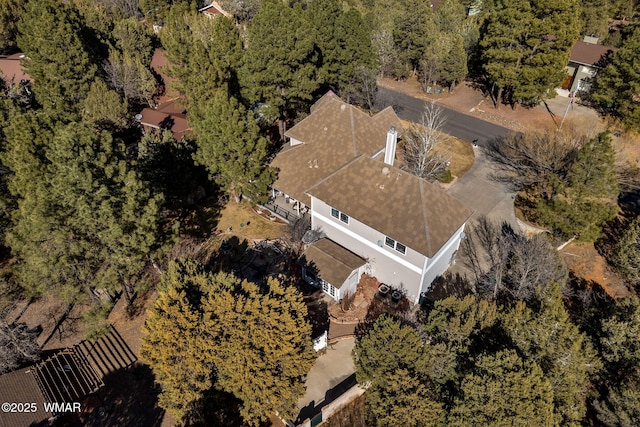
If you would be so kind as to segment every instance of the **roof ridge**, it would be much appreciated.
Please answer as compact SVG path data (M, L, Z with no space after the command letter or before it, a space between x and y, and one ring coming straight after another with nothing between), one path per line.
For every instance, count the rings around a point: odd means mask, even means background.
M415 176L418 178L418 183L420 192L422 211L424 223L424 232L426 240L426 244L427 250L429 254L433 253L432 248L430 235L429 230L429 221L427 213L427 209L425 209L425 193L424 184L430 184L420 177Z
M353 152L355 158L358 154L355 126L355 120L353 112L353 108L351 109L350 110L350 114L351 134L351 140L353 147Z
M336 96L327 97L327 101L315 109L311 112L303 119L285 132L286 137L288 132L301 125L311 117L317 112L326 108L330 105L332 101L337 101L341 103L345 103ZM319 99L316 103L326 96L325 95ZM302 142L306 144L305 140Z
M304 193L310 196L311 196L308 192L314 188L325 182L325 181L334 176L358 160L364 157L368 157L363 154L356 157L346 163L334 171L330 174L320 180L310 187L308 189L304 190Z

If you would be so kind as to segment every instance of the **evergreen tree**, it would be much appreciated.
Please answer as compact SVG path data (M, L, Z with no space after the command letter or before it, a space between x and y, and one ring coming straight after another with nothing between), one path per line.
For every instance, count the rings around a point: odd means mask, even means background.
M582 24L582 34L587 35L594 35L603 38L609 33L608 20L610 16L610 9L611 5L609 0L580 0L580 12Z
M616 258L616 264L628 282L635 286L640 285L640 217L636 217L631 223L618 244Z
M107 130L112 132L120 130L126 127L128 123L128 106L127 102L122 100L118 94L114 91L109 89L102 79L96 79L92 85L85 101L82 113L82 119L86 122L101 130Z
M18 45L28 58L24 63L26 71L34 80L33 87L38 102L59 119L70 121L77 120L85 99L98 70L89 53L83 34L82 23L77 9L73 3L61 3L56 0L30 1L26 3L19 27Z
M18 206L13 216L13 226L6 239L20 261L17 270L21 284L32 293L39 294L56 291L71 302L90 289L124 290L126 298L131 301L134 283L130 280L166 242L159 229L161 196L152 196L126 162L123 144L104 132L98 133L87 125L74 123L54 130L41 118L29 115L17 118L11 125L9 135L9 149L2 160L14 173L10 182L10 190L18 199Z
M143 64L147 66L150 62L153 54L153 48L151 35L147 27L135 18L131 18L123 19L116 22L112 34L115 39L115 45L120 52L129 54L133 56Z
M197 149L193 159L208 170L211 179L224 191L230 194L239 202L242 195L246 195L256 202L262 202L267 195L268 187L274 180L274 170L267 166L267 139L261 136L258 126L251 111L247 112L243 106L234 98L229 96L223 91L219 91L206 107L203 121L192 121L192 125L196 132L197 138Z
M433 399L433 391L422 361L425 356L425 345L416 329L390 317L384 316L376 321L370 331L356 343L353 353L358 383L368 386L365 395L367 406L371 412L377 426L439 426L443 420L443 409L442 404Z
M322 91L330 88L341 94L355 90L352 86L357 77L356 70L360 67L372 68L374 64L374 54L371 42L371 35L365 25L359 12L353 9L344 13L341 3L337 0L314 0L310 5L308 11L309 19L314 25L316 33L315 41L320 53L320 65L318 71L318 80L323 83Z
M213 280L210 274L204 273L194 262L171 262L162 277L158 295L149 314L143 330L145 334L140 352L141 360L150 365L156 377L156 381L163 386L157 404L179 420L184 419L191 414L197 401L203 398L206 392L213 386L215 379L213 366L210 362L213 343L205 339L201 296Z
M568 60L569 52L579 33L579 22L577 0L563 0L552 2L544 0L501 0L496 3L496 10L489 15L486 25L486 30L480 43L482 50L482 63L492 86L491 90L497 106L500 102L505 101L511 104L534 105L551 94L565 76L564 67Z
M618 51L612 54L608 65L596 75L592 98L607 111L621 120L629 128L640 130L640 107L638 103L638 95L640 91L640 59L638 55L640 48L640 26L636 26L631 36L626 40Z
M319 87L315 74L318 59L314 42L315 34L313 27L299 6L289 7L279 0L265 0L260 10L253 20L249 29L248 46L245 56L245 66L243 70L242 86L247 89L245 97L253 103L263 102L278 120L280 137L284 138L286 122L293 120L299 112L306 112L313 94Z
M296 289L282 285L277 279L269 278L262 287L221 274L215 280L225 283L231 292L209 292L205 305L206 323L211 339L215 344L215 350L212 356L217 369L219 387L235 396L243 402L239 413L249 425L258 425L275 411L286 420L295 418L298 400L305 394L304 377L314 364L315 356L312 348L311 327L306 318L307 310L300 294Z
M219 90L236 95L239 91L237 74L243 59L242 43L238 29L231 20L225 17L219 17L212 21L201 14L187 13L184 8L175 8L171 9L170 24L165 27L161 34L163 45L167 50L167 54L170 65L168 73L178 79L176 88L185 94L189 120L203 120L205 116L205 105L214 94Z
M527 359L537 363L552 386L554 411L561 425L572 426L581 426L586 413L586 396L590 386L590 376L598 371L601 365L587 337L570 320L561 298L559 286L554 286L554 290L550 291L541 309L537 313L527 308L524 303L518 302L513 309L503 313L502 322L518 353Z
M16 47L16 40L18 33L18 24L26 0L0 0L0 49L7 47Z
M628 426L637 425L640 420L640 303L636 296L615 301L609 316L604 316L599 322L599 327L595 328L596 332L595 341L605 368L601 373L598 386L600 394L593 400L592 404L599 422L608 427Z
M435 32L435 27L429 3L421 0L404 0L402 3L401 15L396 18L393 29L393 38L401 63L407 68L407 72L417 70L420 65L420 61L425 57L427 46L433 42L433 36Z
M593 241L600 236L602 225L616 216L618 211L617 200L619 193L615 168L615 152L612 145L610 135L602 133L592 139L580 149L568 172L568 184L559 184L557 195L549 200L545 199L538 202L538 209L545 224L561 232L568 237L575 236L584 241Z
M213 387L229 392L242 401L240 412L247 424L257 425L276 410L282 417L293 418L298 402L305 392L303 378L314 363L310 325L306 319L307 313L301 294L294 287L286 287L270 277L262 287L224 273L213 274L205 272L193 262L172 262L164 276L157 301L147 323L141 357L152 366L163 389L160 399L160 405L182 420L189 418L197 401L207 397Z
M464 378L461 385L462 397L457 400L450 413L447 424L454 426L467 426L471 425L497 427L502 426L553 426L558 425L553 412L553 392L551 384L544 376L541 369L534 362L523 360L513 349L489 355L481 356L475 365L473 372Z

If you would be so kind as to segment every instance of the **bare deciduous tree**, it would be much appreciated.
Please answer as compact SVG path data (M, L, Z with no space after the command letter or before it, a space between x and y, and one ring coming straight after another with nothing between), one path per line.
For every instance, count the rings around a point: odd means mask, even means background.
M427 179L435 179L443 175L447 170L449 159L446 152L442 146L449 138L448 134L443 133L442 129L446 121L442 108L432 103L426 103L421 118L421 124L412 124L406 135L403 148L404 169L420 177Z
M491 222L485 217L480 217L472 230L468 234L463 243L467 257L465 261L474 274L479 292L491 293L494 299L504 298L531 301L541 299L552 282L563 284L566 280L566 269L555 249L544 234L539 234L529 238L516 232L506 223L499 226Z
M29 329L25 323L13 324L8 324L3 318L0 322L0 373L8 372L18 367L25 362L36 362L39 358L41 349L36 340L38 335L37 331Z
M576 129L570 127L560 131L553 130L533 131L521 133L513 133L505 137L489 141L486 148L487 155L500 169L496 178L510 182L517 190L528 188L541 195L545 195L550 192L554 179L564 179L569 168L578 151L588 140L588 136Z
M394 72L394 68L397 61L397 55L393 38L393 34L385 28L377 31L372 34L372 44L377 54L380 67L380 71L381 77L395 73Z
M137 59L128 54L121 54L115 50L111 50L108 60L103 65L109 85L128 101L145 101L151 106L151 99L156 89L156 80L148 69Z

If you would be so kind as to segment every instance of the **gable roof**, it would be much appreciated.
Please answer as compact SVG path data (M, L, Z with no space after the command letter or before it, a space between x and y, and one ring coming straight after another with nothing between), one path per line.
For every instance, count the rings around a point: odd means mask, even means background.
M572 48L570 55L570 61L583 65L601 67L602 63L609 52L614 52L618 50L617 48L611 46L607 46L584 42L585 41L577 41Z
M308 265L314 268L319 272L318 276L329 283L333 286L339 289L349 277L352 271L362 266L367 262L364 259L327 238L323 238L313 243L305 250L304 255Z
M371 117L357 108L340 100L333 92L329 92L315 103L311 110L311 114L284 134L303 143L282 150L271 164L279 170L278 178L273 187L308 205L311 200L305 192L318 182L360 155L372 156L385 147L387 132L391 126L401 129L401 124L393 109L389 107Z
M228 18L232 18L232 15L223 9L220 4L215 1L212 1L212 3L198 10L201 12L212 17L218 16L221 15L225 16Z
M186 113L179 101L170 101L162 104L156 109L147 108L143 109L141 113L140 123L145 126L157 129L170 130L177 141L181 141L185 134L190 132L186 117Z
M437 252L468 219L473 211L462 203L446 193L438 186L416 176L366 156L360 156L311 188L308 193L357 220L379 231L416 251L432 258Z

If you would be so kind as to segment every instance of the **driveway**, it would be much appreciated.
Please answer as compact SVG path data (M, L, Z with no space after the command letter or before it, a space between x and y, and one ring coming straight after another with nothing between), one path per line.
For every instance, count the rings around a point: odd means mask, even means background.
M447 190L448 194L456 198L475 210L473 218L484 215L494 222L501 223L506 221L517 231L518 227L513 207L513 200L514 194L505 184L492 180L491 175L494 170L492 163L487 159L483 147L473 147L476 158L473 166L466 174L459 179Z
M298 407L300 411L297 422L301 422L318 414L322 407L330 403L355 384L355 369L351 353L355 344L355 338L349 338L337 342L328 346L325 353L318 357L314 365L307 375L305 396L299 400Z

